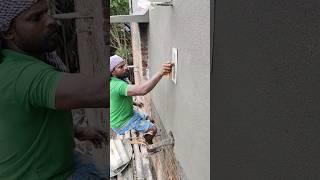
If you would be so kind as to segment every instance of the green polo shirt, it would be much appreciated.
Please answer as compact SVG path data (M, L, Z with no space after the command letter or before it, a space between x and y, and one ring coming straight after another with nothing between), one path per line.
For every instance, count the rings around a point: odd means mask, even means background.
M110 124L111 128L119 128L123 126L133 115L134 114L133 107L133 99L131 96L127 96L128 84L122 80L118 79L119 78L112 77L110 83Z
M32 57L9 50L2 50L3 57L0 66L0 169L0 179L11 180L42 180L46 179L63 180L70 176L73 170L73 164L72 157L74 144L73 139L73 126L71 112L65 111L55 110L55 92L59 81L62 77L63 73L57 71L51 66L43 62Z

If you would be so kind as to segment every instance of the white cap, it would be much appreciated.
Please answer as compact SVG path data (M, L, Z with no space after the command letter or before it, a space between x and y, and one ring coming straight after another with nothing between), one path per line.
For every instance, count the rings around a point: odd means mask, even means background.
M117 55L114 55L110 57L110 73L113 71L116 66L125 61L121 58L121 57Z

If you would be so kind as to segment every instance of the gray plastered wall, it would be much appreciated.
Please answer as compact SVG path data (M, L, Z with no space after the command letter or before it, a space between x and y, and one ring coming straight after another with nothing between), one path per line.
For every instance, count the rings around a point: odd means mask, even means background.
M320 3L316 0L301 1L297 0L245 0L216 0L215 17L214 68L212 80L213 96L212 102L213 110L213 175L214 179L261 180L282 179L280 180L320 179L320 157L319 153L320 145L320 61Z
M148 43L150 76L154 75L160 68L163 63L171 60L171 52L172 48L178 48L178 64L177 85L170 80L163 78L157 86L152 90L151 95L152 101L167 131L172 130L176 141L174 150L177 159L188 179L203 179L205 180L210 178L210 115L210 25L210 0L204 0L194 1L190 0L173 0L174 7L156 7L150 11Z

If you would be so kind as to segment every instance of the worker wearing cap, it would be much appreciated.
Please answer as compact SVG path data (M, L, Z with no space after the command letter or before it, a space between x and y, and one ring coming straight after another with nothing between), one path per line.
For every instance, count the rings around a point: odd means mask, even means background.
M130 85L123 80L128 77L128 69L124 60L118 55L110 56L110 72L111 76L110 87L110 125L113 130L118 134L123 134L127 131L133 129L137 131L145 134L144 136L146 140L149 144L152 144L152 138L157 134L157 129L155 125L147 119L142 114L137 112L133 110L133 100L132 96L141 96L145 95L151 91L161 79L165 75L169 74L171 72L173 64L169 63L164 63L161 68L152 78L145 82L140 85Z
M57 70L48 60L48 55L56 49L58 42L58 24L48 13L48 2L44 0L0 0L0 38L1 42L0 77L0 179L9 180L35 180L54 179L61 180L70 179L74 180L81 179L102 179L90 162L87 166L82 166L83 159L75 158L73 137L75 132L73 128L71 109L81 108L108 107L109 96L106 91L109 87L109 83L105 83L106 73L96 78L91 78L81 74L71 74ZM103 133L97 134L88 134L94 135L81 140L95 140L102 139L107 135ZM80 133L88 133L83 131Z

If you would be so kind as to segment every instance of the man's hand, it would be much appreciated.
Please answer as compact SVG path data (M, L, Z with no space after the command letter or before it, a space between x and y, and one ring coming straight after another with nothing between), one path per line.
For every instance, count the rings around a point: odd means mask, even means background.
M163 76L168 74L171 73L172 69L173 63L168 62L163 64L162 67L159 72L156 73L152 78L145 82L140 85L128 85L127 97L128 96L142 96L150 92L161 79L162 77Z
M76 127L75 130L75 138L76 138L80 141L90 141L96 148L100 148L102 147L102 143L105 142L105 143L108 142L108 138L109 136L107 132L96 128L88 127Z
M141 108L145 105L141 102L139 101L135 101L134 100L133 105L140 107L138 108Z
M162 64L162 67L160 71L161 76L164 76L170 74L172 72L172 68L174 65L175 64L169 62L167 63Z

